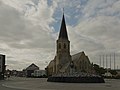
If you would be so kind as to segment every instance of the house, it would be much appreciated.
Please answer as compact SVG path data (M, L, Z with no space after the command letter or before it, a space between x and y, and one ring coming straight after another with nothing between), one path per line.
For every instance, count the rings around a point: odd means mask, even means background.
M26 74L26 77L32 77L32 72L33 74L35 70L39 70L39 67L33 63L24 70Z

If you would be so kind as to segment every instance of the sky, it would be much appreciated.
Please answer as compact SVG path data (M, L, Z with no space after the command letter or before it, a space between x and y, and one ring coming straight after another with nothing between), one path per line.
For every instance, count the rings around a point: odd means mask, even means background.
M60 28L61 21L63 12L63 8L64 8L64 12L66 23L69 38L71 46L71 55L72 55L79 52L84 51L85 53L89 58L91 62L95 63L100 64L100 54L103 59L103 54L104 56L105 61L107 56L108 63L108 67L109 67L110 55L111 55L112 64L112 68L114 67L113 64L114 54L115 52L116 67L120 68L120 13L120 0L0 0L0 54L5 54L6 56L6 64L8 69L15 69L20 70L24 69L32 63L34 63L40 67L40 69L44 69L48 64L50 61L54 59L56 52L56 42Z

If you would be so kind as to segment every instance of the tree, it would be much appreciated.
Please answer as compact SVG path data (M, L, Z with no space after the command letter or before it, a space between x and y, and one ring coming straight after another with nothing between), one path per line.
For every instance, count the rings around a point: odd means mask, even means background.
M100 65L94 64L93 67L96 73L100 75L104 74L106 71L107 70L101 67L98 66Z
M110 73L113 75L117 75L117 71L115 70L110 70Z

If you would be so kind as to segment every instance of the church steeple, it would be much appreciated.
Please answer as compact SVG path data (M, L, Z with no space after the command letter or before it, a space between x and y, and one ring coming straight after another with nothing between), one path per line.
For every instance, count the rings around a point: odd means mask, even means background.
M70 54L70 41L68 40L68 36L66 26L64 15L64 12L63 15L61 25L59 36L57 42L57 54L65 53Z
M61 25L59 36L58 40L59 39L67 39L68 41L68 38L66 26L65 20L64 13L63 14Z
M70 50L70 41L68 40L68 36L66 26L65 20L64 13L63 14L62 20L61 24L59 36L57 42L56 58L55 67L55 72L57 73L62 71L59 70L63 67L61 66L64 65L64 64L69 62L73 59L71 59Z

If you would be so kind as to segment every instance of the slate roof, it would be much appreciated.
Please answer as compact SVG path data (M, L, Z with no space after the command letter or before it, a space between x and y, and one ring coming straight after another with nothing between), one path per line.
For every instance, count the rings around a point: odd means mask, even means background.
M85 52L79 52L79 53L72 55L72 61L77 60L79 59L82 54L83 53Z
M68 41L68 38L66 26L64 15L63 13L63 16L61 26L59 35L59 39L67 39Z

